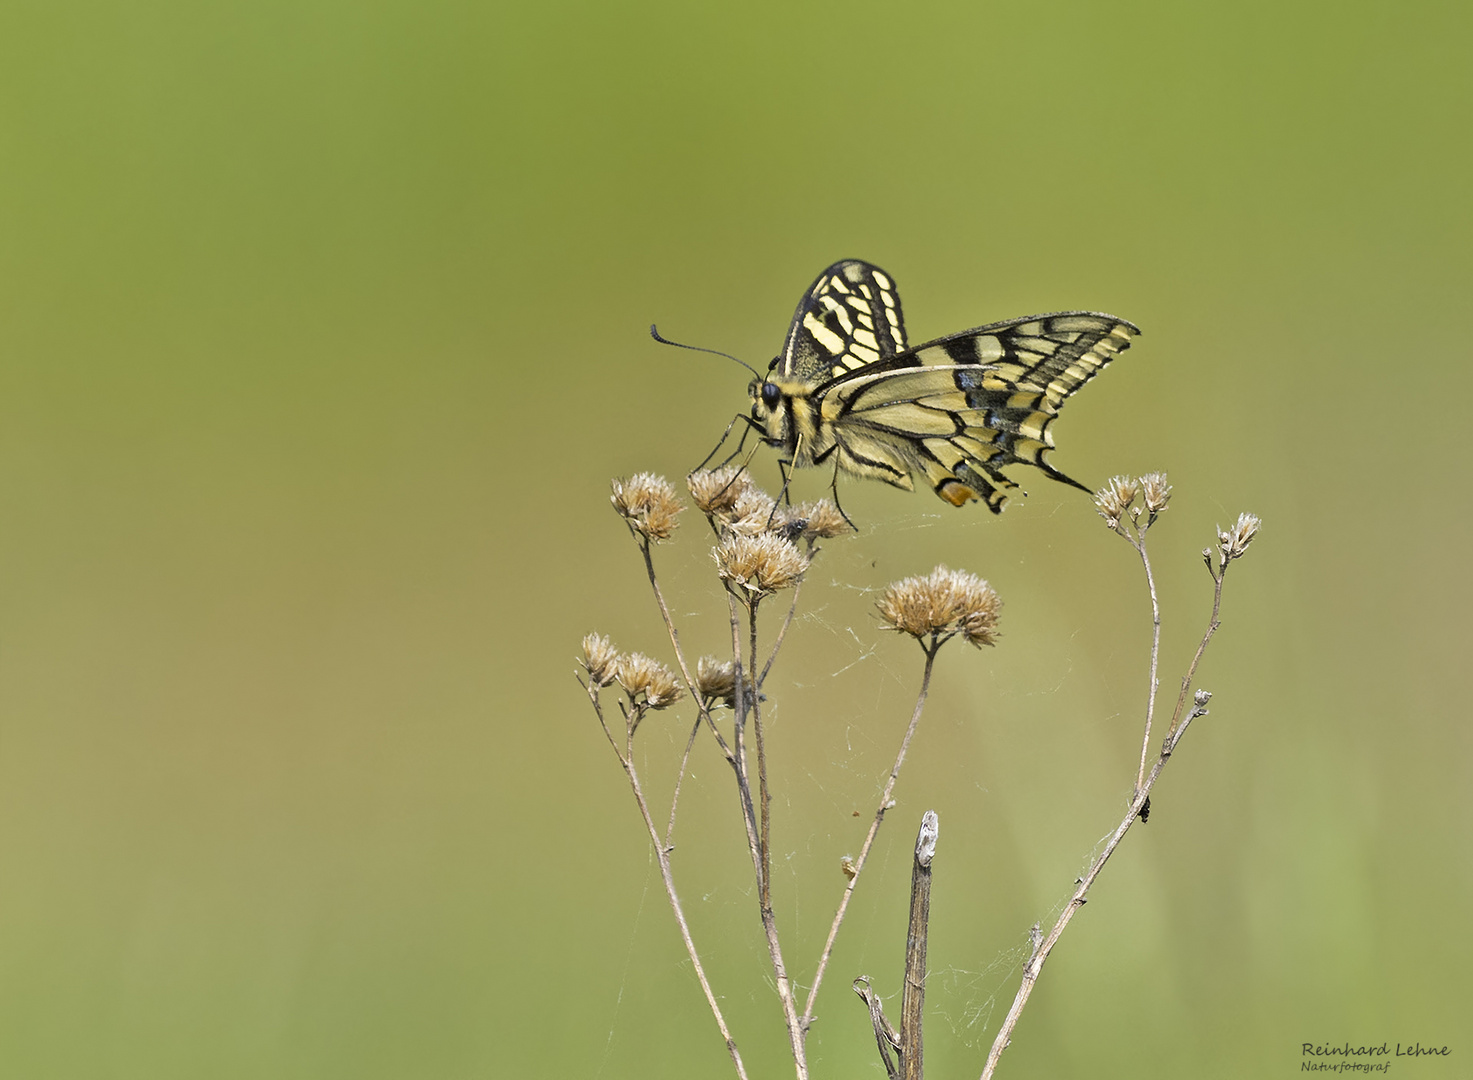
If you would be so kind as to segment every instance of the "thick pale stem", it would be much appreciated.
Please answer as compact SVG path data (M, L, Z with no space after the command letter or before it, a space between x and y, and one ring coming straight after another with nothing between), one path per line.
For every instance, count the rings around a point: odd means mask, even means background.
M900 1033L900 1070L902 1080L923 1080L923 1019L931 878L931 865L935 854L938 835L938 820L934 811L927 811L923 816L915 850L909 925L908 929Z

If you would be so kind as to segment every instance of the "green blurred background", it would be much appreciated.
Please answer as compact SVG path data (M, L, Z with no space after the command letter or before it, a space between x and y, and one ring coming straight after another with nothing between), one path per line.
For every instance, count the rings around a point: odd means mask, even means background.
M680 946L629 791L572 678L578 639L591 628L652 652L663 639L633 547L606 503L608 477L644 469L683 476L745 401L746 375L730 363L653 345L645 327L766 363L805 284L836 257L876 260L898 279L914 340L1030 312L1087 306L1132 318L1146 335L1064 414L1055 463L1092 485L1117 472L1168 469L1177 496L1153 535L1165 609L1163 686L1170 692L1206 620L1210 584L1197 552L1242 509L1263 515L1261 538L1229 578L1222 629L1201 674L1216 696L1048 968L1004 1063L1005 1076L1276 1076L1299 1072L1301 1041L1452 1043L1453 1058L1396 1065L1416 1077L1468 1076L1473 863L1466 694L1470 254L1469 9L1457 4L870 3L748 6L329 2L57 4L4 0L0 29L0 1072L13 1077L680 1077L731 1073ZM1079 492L1021 476L1032 495L1000 518L867 484L845 489L863 534L827 545L771 686L779 910L792 970L804 982L843 882L837 860L857 847L919 676L915 649L877 629L872 590L941 561L988 576L1007 602L1000 647L943 653L932 702L827 980L811 1044L815 1078L878 1074L866 1013L846 987L861 972L899 991L910 847L921 810L940 811L927 1057L933 1077L975 1077L1013 993L1032 921L1050 918L1123 808L1138 751L1149 615L1137 565ZM753 1076L791 1075L724 769L703 743L688 787L676 861L694 926ZM659 559L692 649L715 649L722 634L703 523L693 518ZM642 740L652 789L666 790L685 714L657 717Z

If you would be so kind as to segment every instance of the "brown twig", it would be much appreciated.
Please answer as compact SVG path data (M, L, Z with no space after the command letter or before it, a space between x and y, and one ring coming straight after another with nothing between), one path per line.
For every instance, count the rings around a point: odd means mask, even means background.
M900 1034L900 1068L902 1080L923 1080L923 1018L930 895L932 874L931 866L935 853L939 830L937 815L929 809L923 816L914 852L912 887L903 989Z

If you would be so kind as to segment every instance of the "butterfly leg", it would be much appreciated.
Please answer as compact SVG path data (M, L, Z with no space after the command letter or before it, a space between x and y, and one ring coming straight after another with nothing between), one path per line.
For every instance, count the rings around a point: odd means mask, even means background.
M791 476L791 466L779 459L778 464L783 480L782 488L774 501L767 525L768 530L772 529L777 517L778 506L791 505L788 493Z
M837 487L837 483L840 470L838 461L836 457L834 470L831 482L831 492L835 507L849 526L857 532L859 531L857 526L849 517L842 507L839 498Z
M743 431L736 450L722 462L720 467L727 464L741 453L746 438L750 431L757 426L757 422L750 416L744 413L740 413L735 415L725 430L721 438L711 452L692 471L698 471L705 468L716 455L727 440L738 420L746 421L747 426Z

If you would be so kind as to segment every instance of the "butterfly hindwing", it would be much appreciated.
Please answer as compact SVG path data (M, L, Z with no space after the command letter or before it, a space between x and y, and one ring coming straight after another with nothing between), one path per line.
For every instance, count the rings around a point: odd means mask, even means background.
M1129 344L1137 329L1126 321L1098 313L1068 312L1012 320L951 335L896 356L892 361L840 376L815 391L842 464L854 471L851 458L869 464L864 473L909 488L885 472L907 467L924 475L938 495L957 505L979 496L998 512L1015 486L1000 470L1015 463L1033 464L1055 479L1081 486L1046 462L1054 441L1050 429L1063 402Z
M842 260L827 268L810 287L797 308L775 369L779 376L822 382L896 356L907 348L899 294L891 278L874 265L860 260Z

